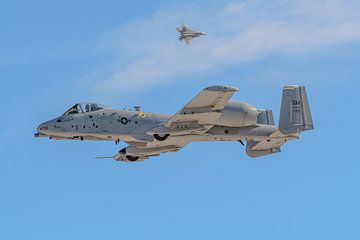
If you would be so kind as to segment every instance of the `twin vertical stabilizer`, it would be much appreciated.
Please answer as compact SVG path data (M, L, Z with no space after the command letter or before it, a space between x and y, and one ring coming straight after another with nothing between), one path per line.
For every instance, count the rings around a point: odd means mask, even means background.
M285 86L283 89L281 108L279 122L279 130L284 134L289 134L296 133L313 129L313 123L311 115L308 101L306 91L304 86Z

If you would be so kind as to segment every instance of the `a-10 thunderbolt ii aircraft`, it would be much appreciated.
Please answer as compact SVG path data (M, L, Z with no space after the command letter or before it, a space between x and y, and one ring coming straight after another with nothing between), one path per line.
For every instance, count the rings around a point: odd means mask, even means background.
M179 40L181 41L184 40L187 45L189 45L193 39L202 36L207 35L207 34L202 32L198 32L193 30L188 26L184 24L183 25L177 28L177 30L180 34Z
M249 104L242 102L230 102L229 100L238 89L230 86L212 86L204 89L174 115L159 114L141 111L138 107L133 110L116 110L96 103L76 104L62 115L39 125L35 137L47 137L51 139L68 140L98 140L125 141L128 145L111 158L115 160L128 162L133 161L141 161L165 152L173 152L178 150L193 141L238 141L244 145L243 141L246 141L246 152L251 157L258 157L274 153L280 152L280 148L286 141L299 138L301 132L313 129L313 125L306 93L304 86L284 86L283 91L279 123L278 127L275 126L271 110L259 109Z

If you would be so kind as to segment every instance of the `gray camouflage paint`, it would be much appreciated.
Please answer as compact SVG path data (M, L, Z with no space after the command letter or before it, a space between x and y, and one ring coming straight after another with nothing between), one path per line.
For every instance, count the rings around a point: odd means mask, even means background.
M81 109L81 113L66 114L40 124L37 129L36 137L46 137L59 140L91 140L124 141L130 145L122 150L112 158L121 161L140 161L164 152L176 151L193 141L246 141L246 152L251 157L257 157L279 152L281 145L290 140L299 138L300 132L313 129L313 125L305 88L301 86L284 86L278 129L274 124L272 110L257 109L250 104L239 102L228 102L229 98L239 89L229 86L213 86L204 89L191 101L175 115L171 115L143 112L139 110L120 110L105 108L87 112Z

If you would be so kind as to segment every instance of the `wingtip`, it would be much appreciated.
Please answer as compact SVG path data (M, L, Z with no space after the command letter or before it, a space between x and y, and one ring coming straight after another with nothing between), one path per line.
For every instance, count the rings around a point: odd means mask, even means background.
M304 86L298 85L286 85L282 88L285 90L292 90L297 89L303 87L304 89Z
M211 91L216 91L231 92L235 92L239 91L239 89L235 87L231 86L221 85L217 86L211 86L204 89L204 90Z

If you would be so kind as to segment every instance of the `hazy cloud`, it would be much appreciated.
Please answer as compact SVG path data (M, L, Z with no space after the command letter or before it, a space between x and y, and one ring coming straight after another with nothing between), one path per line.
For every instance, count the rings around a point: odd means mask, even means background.
M105 91L130 90L137 89L195 74L218 70L230 66L254 60L272 53L296 53L356 40L360 40L360 1L320 0L292 0L256 1L242 1L230 3L220 6L193 6L172 8L163 10L148 18L125 24L104 38L103 44L113 50L116 56L116 61L107 72L101 74L102 80L98 82L97 88ZM188 46L178 41L175 28L184 21L194 28L208 33L209 35L193 41L192 45Z

